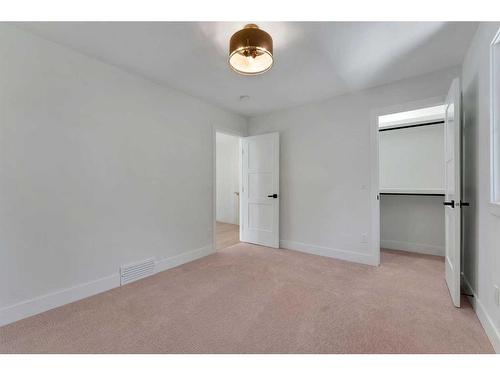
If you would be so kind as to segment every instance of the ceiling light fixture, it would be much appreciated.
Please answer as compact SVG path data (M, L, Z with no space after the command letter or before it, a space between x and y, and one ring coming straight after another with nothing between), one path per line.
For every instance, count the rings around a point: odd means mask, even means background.
M270 35L266 32L262 30L255 24L247 24L243 29L233 34L230 40L229 63L232 69L238 73L245 75L255 75L263 73L270 69L273 64L273 41Z

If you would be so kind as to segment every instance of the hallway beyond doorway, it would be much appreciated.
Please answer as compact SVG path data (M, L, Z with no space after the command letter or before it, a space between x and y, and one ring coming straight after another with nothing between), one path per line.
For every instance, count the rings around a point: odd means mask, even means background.
M220 250L225 248L239 243L239 225L224 223L220 222L216 222L216 250Z

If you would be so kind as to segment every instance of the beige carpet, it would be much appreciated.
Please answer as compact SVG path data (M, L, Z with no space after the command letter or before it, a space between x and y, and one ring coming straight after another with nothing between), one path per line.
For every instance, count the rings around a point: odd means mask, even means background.
M215 254L123 287L0 328L0 352L89 353L492 353L492 348L476 316L464 298L461 310L452 306L444 281L443 260L438 257L383 251L381 267L376 268L285 250L277 250L245 244L239 244Z

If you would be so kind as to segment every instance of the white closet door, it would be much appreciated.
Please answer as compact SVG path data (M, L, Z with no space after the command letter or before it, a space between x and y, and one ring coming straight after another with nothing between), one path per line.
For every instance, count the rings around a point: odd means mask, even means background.
M445 126L445 239L446 243L445 262L445 276L447 285L454 305L460 308L460 304L461 236L461 147L460 99L461 95L460 90L460 82L457 77L452 83L446 101Z
M242 190L240 198L241 211L240 230L241 241L279 248L279 133L270 133L262 135L247 137L242 139Z

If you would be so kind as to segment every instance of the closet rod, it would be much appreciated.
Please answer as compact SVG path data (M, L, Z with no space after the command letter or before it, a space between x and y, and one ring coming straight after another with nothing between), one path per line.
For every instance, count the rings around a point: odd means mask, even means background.
M432 193L380 193L380 195L399 195L422 196L440 196L444 197L445 195L446 194Z
M406 125L395 127L385 128L379 129L379 132L389 131L393 130L397 130L401 129L418 127L425 126L441 124L445 124L443 120L439 120L441 121L437 121L424 123L410 125Z

